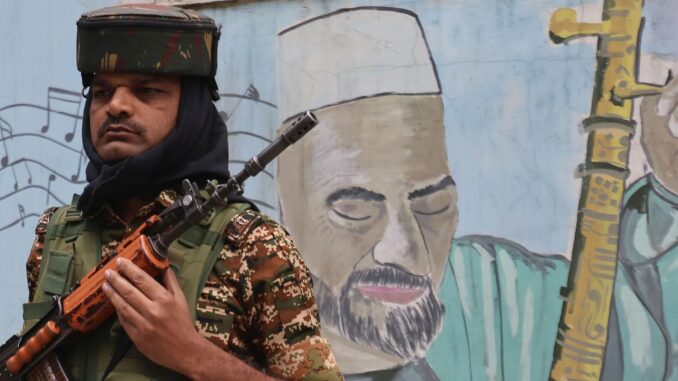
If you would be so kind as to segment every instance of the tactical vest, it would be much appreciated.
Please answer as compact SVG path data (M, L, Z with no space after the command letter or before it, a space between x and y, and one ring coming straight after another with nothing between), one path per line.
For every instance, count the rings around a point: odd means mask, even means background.
M48 223L40 271L33 303L24 304L24 330L28 329L52 308L52 296L62 294L70 288L101 260L102 241L100 237L101 213L91 218L83 218L75 198L72 204L57 209ZM233 203L217 212L213 212L210 217L193 226L170 245L168 252L171 264L186 298L193 319L211 320L222 318L218 316L203 316L202 312L196 310L198 298L225 242L224 232L229 223L238 215L249 208L248 204ZM71 376L76 380L99 381L108 365L120 336L124 331L115 317L91 333L79 337L61 353L61 357ZM186 380L183 376L155 364L132 347L105 380L111 381L174 380Z

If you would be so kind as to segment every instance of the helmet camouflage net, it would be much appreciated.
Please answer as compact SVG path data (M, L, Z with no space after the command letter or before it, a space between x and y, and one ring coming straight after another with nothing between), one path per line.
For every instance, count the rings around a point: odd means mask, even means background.
M149 4L137 4L108 7L83 14L77 22L77 66L83 77L83 86L89 86L94 74L108 72L166 74L208 77L213 98L218 99L218 95L215 77L217 65L217 48L220 32L212 19L192 10Z

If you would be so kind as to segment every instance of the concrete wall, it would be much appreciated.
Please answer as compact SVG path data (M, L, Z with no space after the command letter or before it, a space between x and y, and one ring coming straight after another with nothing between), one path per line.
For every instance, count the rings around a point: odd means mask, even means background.
M216 104L228 123L231 141L232 171L276 136L276 129L304 105L322 111L358 99L389 95L428 96L439 99L444 109L437 114L444 129L439 153L434 146L418 163L423 170L444 163L439 173L454 178L459 221L451 226L435 221L430 239L479 234L515 241L534 253L569 255L581 182L573 177L574 169L584 158L586 145L579 123L589 114L595 67L596 40L591 38L556 46L548 37L548 19L556 7L576 7L584 19L600 20L601 1L566 0L494 1L337 0L309 1L295 0L208 4L200 8L222 25L218 79L222 99ZM82 156L80 133L83 103L79 73L75 69L75 22L80 13L117 2L111 0L58 2L33 0L0 3L0 132L0 241L3 246L0 286L5 290L0 298L0 337L8 336L21 328L21 304L27 297L23 268L38 217L46 207L70 202L71 194L83 189L86 158ZM663 83L678 51L678 41L672 31L678 8L673 2L654 0L645 5L646 22L641 49L641 79ZM415 20L412 28L382 20L390 29L385 32L366 22L351 20L355 29L342 30L340 26L325 26L329 39L305 46L304 35L286 39L292 32L280 33L304 20L331 15L342 8L391 7ZM247 185L246 195L260 202L264 212L280 218L278 183L315 181L311 178L275 181L279 169L275 166ZM638 141L634 141L630 182L650 171ZM391 61L375 61L369 50L375 47L394 52ZM350 48L341 44L341 38L355 38L356 56L349 56ZM409 231L403 230L391 244L394 249L408 240ZM378 151L361 161L368 168L379 159ZM301 200L282 201L300 206L311 194L299 193ZM317 171L332 172L334 164L329 162ZM310 246L312 238L300 237L302 248ZM390 179L398 177L397 168L390 168ZM405 71L413 66L422 69L414 74ZM366 85L370 78L381 78L377 83ZM322 48L336 43L336 51ZM378 129L368 139L379 139ZM365 33L362 40L351 33ZM351 74L365 69L363 76Z

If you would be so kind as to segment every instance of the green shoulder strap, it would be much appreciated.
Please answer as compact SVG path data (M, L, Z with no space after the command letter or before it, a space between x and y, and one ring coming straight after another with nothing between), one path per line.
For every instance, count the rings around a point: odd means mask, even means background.
M195 306L206 281L215 264L224 244L224 232L228 223L241 213L250 208L249 204L243 203L234 203L228 205L223 209L212 214L209 219L204 220L199 224L192 227L174 242L168 249L170 260L175 268L181 287L184 292L194 320L196 316Z
M77 196L75 196L71 204L58 208L49 220L45 234L45 238L39 275L34 297L31 303L24 304L24 330L29 328L49 311L52 306L52 297L63 294L74 281L73 277L81 276L79 269L89 264L83 264L75 255L75 248L76 240L83 231L96 231L99 223L94 219L85 220L77 208ZM96 238L93 242L89 242L83 249L98 252L101 248Z

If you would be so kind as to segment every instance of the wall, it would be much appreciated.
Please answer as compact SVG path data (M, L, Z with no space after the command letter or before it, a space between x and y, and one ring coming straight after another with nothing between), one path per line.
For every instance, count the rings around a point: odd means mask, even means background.
M585 157L586 141L579 122L588 116L594 83L596 40L592 37L557 46L548 37L549 15L558 7L576 7L585 20L600 20L601 1L356 1L267 1L201 6L201 10L222 24L218 79L222 99L216 104L229 125L232 170L275 138L278 127L303 108L312 108L327 121L284 159L290 165L278 168L275 164L246 187L246 195L260 202L265 213L284 218L317 279L319 298L346 308L336 316L325 316L330 335L352 337L369 360L352 364L340 355L340 364L354 373L390 368L426 356L441 380L465 372L477 379L545 379L560 309L557 289L564 284L568 265L561 257L540 257L521 268L531 253L570 255L580 187L573 170ZM79 138L83 104L74 59L75 20L81 12L112 4L111 0L59 3L42 1L0 4L0 39L5 52L0 59L0 125L2 133L0 180L0 240L6 249L0 279L5 292L0 300L0 338L20 329L20 304L26 297L23 269L38 215L49 205L65 203L84 185L84 163ZM339 300L356 268L377 267L385 262L414 274L426 285L416 289L446 306L439 325L430 324L430 339L401 350L388 350L388 332L379 340L362 338L332 325L363 307L381 305L386 315L409 303L407 288L374 283L342 304ZM678 9L671 1L654 1L645 3L640 75L646 82L663 83L678 47L671 29ZM651 170L637 138L633 143L629 184ZM502 306L507 294L500 290L512 284L520 307ZM400 293L401 301L386 298L378 286ZM527 315L543 316L542 324L527 328ZM501 253L511 253L511 264L497 265ZM390 332L388 316L375 331ZM510 341L523 352L512 361ZM509 266L518 280L504 281ZM473 235L451 246L450 238ZM398 328L426 336L407 324ZM468 323L479 316L480 329ZM450 331L460 319L464 321L458 331ZM314 185L328 181L330 190ZM457 353L452 359L435 353ZM530 280L537 267L540 280ZM473 360L478 350L484 360Z

